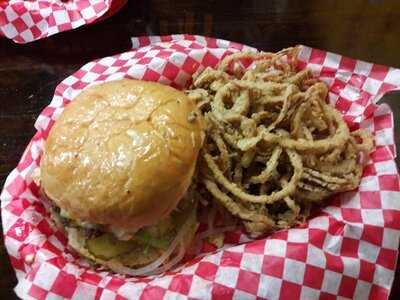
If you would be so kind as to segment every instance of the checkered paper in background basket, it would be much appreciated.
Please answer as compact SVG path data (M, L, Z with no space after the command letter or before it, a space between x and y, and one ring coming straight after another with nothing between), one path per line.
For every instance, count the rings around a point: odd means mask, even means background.
M103 271L92 270L74 255L67 251L65 236L53 227L38 197L38 188L32 181L31 174L38 166L44 143L50 129L67 104L79 93L90 84L127 77L160 82L182 89L190 83L191 75L200 68L215 66L225 55L242 50L254 51L254 48L223 40L189 35L134 37L132 51L90 62L58 85L51 103L40 115L35 124L37 131L16 168L8 177L1 195L4 238L11 262L18 278L16 292L19 297L30 299L162 299L292 299L388 299L397 261L400 230L400 193L399 178L394 160L395 154L392 113L387 105L377 103L381 95L400 86L400 70L351 59L335 54L303 46L300 55L300 68L309 67L317 77L328 83L330 88L329 100L344 116L351 129L365 128L374 134L376 145L365 168L359 189L338 195L303 226L277 232L262 240L250 241L242 233L232 232L225 234L226 248L192 260L176 271L153 277L129 278Z
M59 32L70 30L93 22L105 14L110 8L113 0L78 0L62 2L61 0L39 0L35 1L13 0L0 0L0 34L10 39L17 43L26 43L50 36Z

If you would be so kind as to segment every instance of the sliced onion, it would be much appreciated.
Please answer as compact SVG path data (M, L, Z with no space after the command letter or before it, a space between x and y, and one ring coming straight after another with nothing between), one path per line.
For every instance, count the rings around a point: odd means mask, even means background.
M182 260L185 254L185 248L182 239L179 245L179 251L177 255L171 260L167 263L157 269L156 269L151 273L153 274L157 274L162 273L168 270L169 270L177 264ZM147 274L150 275L152 274Z
M135 276L142 276L147 275L154 274L159 267L169 258L179 244L183 244L183 238L185 234L190 227L192 220L191 216L189 216L185 223L181 227L176 236L168 248L158 259L147 265L143 267L135 269L130 268L123 266L118 266L118 272L128 275ZM171 262L175 260L174 258Z
M213 230L215 221L215 219L217 211L215 203L213 201L211 209L208 215L207 222L208 225L207 230Z
M229 226L219 227L206 230L207 231L202 232L195 237L195 243L194 241L195 246L194 253L196 256L200 255L202 256L208 254L206 253L201 253L200 254L203 241L205 239L209 237L214 235L228 232L232 232L240 229L240 227L236 225L231 225ZM224 247L220 248L223 249Z
M229 226L219 227L210 229L200 233L197 237L197 239L203 240L213 235L219 234L231 231L235 231L241 228L236 225L231 225Z

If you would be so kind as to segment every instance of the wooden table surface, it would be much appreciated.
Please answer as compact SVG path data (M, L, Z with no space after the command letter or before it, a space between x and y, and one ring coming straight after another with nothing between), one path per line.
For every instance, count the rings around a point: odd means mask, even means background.
M168 1L164 0L131 0L117 15L100 23L59 34L37 42L21 45L15 44L9 40L0 37L0 187L3 186L7 174L14 168L34 131L33 124L41 110L50 102L56 85L80 66L88 61L128 50L131 36L179 33L191 33L219 37L251 45L264 50L273 51L299 43L331 51L352 57L396 67L400 67L400 1L371 0L367 1L292 1L286 0L274 1L252 0L243 1L191 0ZM10 267L5 249L0 247L0 299L15 299L12 289L16 283L14 273ZM393 93L383 100L391 104L396 116L400 119L400 95ZM390 300L400 299L399 267ZM399 129L398 122L395 129Z

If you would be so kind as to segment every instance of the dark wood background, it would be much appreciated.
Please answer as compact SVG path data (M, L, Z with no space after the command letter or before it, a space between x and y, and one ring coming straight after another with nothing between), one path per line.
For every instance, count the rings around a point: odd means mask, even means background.
M299 43L335 52L352 57L400 68L400 1L367 0L337 1L328 0L320 1L289 0L265 1L261 0L231 1L204 0L200 1L190 0L169 1L165 0L130 0L126 6L115 16L99 23L56 35L40 41L22 45L15 44L11 41L0 37L0 187L2 187L7 174L14 168L34 131L33 124L39 113L51 100L55 86L63 79L89 60L129 50L131 36L159 34L188 33L219 37L251 45L264 50L273 51ZM15 299L12 289L16 283L14 273L10 267L5 249L0 247L0 299ZM397 122L400 115L400 94L393 93L383 99L392 105ZM399 267L390 300L400 299ZM395 129L399 129L398 122Z

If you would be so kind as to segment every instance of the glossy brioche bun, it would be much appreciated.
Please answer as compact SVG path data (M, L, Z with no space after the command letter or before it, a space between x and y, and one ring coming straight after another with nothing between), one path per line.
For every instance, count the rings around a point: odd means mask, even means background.
M124 79L92 86L81 93L66 108L52 128L46 141L45 149L41 162L41 187L47 196L71 218L95 224L111 225L118 229L133 231L145 226L154 224L173 210L190 185L198 154L204 137L201 118L194 103L183 93L173 88L158 83Z

